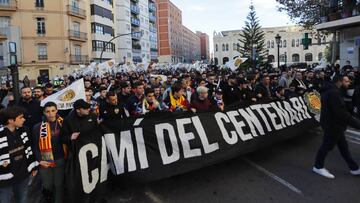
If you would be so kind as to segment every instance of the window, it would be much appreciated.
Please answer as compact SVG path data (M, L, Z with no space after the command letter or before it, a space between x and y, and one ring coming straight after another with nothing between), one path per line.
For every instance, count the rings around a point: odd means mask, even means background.
M78 22L73 22L73 25L74 33L76 33L80 34L80 23Z
M81 46L79 45L75 45L74 48L75 52L75 56L81 56Z
M215 47L215 52L218 52L218 44L216 44Z
M38 53L38 60L47 60L48 58L47 48L47 44L43 43L39 43L38 45L37 43Z
M300 61L300 57L299 54L293 54L292 57L292 62L299 62ZM295 40L294 39L294 41L295 41Z
M114 31L112 27L97 23L92 23L91 26L92 29L92 33L107 35L114 36Z
M92 42L92 50L95 51L103 51L104 47L105 46L107 42L104 41L94 40ZM106 45L105 52L113 52L114 54L115 50L115 45L114 43L110 43Z
M44 0L35 0L35 7L40 8L44 8Z
M286 48L287 46L287 41L285 39L283 42L283 47Z
M126 28L129 32L131 28L129 24L126 24Z
M229 51L229 44L226 44L226 51Z
M282 47L282 41L280 39L279 47Z
M233 50L236 51L237 49L236 43L233 43Z
M305 60L306 62L310 62L313 61L313 55L310 53L306 53L305 56Z
M95 33L98 34L104 34L104 31L102 26L96 25L95 26Z
M271 48L274 48L274 41L271 41Z
M222 51L225 51L225 44L222 44Z
M267 48L270 48L270 41L268 41L267 44Z
M300 43L300 40L298 38L296 41L296 47L299 47Z
M113 21L113 13L109 10L94 4L92 4L90 8L91 10L91 15L97 15L105 18L109 18L108 19Z
M38 35L42 35L46 34L45 23L45 19L40 17L35 19L37 20L37 33Z
M295 39L292 39L292 47L295 47Z

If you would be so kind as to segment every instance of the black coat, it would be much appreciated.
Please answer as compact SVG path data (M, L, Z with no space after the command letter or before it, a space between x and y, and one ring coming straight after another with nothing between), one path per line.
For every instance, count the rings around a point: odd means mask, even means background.
M43 114L42 109L38 100L33 99L28 102L26 102L22 100L21 99L17 105L17 106L22 107L26 111L24 116L26 120L24 124L28 129L33 129L33 128L37 123L41 122Z
M79 117L76 112L74 109L64 120L62 127L60 131L60 135L63 140L63 143L67 144L70 147L72 133L79 132L80 132L80 136L87 136L99 130L97 121L97 117L93 114L83 117Z
M341 133L345 131L348 125L360 130L360 121L353 118L349 112L347 111L345 103L341 95L340 89L335 86L335 85L331 83L326 83L322 91L321 98L321 106L322 104L320 123L324 131L328 132L337 133Z

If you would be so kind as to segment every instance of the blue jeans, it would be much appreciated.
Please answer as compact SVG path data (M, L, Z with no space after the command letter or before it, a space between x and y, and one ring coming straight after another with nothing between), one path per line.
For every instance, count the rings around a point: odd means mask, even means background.
M0 202L3 203L11 203L11 199L14 194L15 202L16 203L27 203L27 199L28 187L29 177L17 183L7 187L1 188L0 189Z

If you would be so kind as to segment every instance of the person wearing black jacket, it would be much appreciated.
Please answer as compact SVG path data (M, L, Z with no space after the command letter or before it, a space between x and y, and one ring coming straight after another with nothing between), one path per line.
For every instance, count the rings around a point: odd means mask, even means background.
M17 105L17 106L21 107L26 110L24 116L26 120L24 124L29 130L33 129L34 125L38 123L42 120L42 110L40 105L40 101L37 100L32 97L32 91L30 87L23 87L21 90L22 97L21 98Z
M240 101L241 99L241 94L240 90L237 86L237 81L235 76L234 75L230 75L228 79L227 83L223 83L221 88L223 91L223 98L225 106L228 106L235 103Z
M106 95L106 103L102 106L100 106L100 119L107 120L117 119L126 118L127 116L125 110L125 106L121 103L119 103L117 95L113 92L108 92Z
M336 76L333 80L334 84L330 83L325 85L321 95L321 107L322 105L320 123L323 130L324 134L323 142L316 156L316 160L313 169L314 172L322 176L329 178L336 178L328 170L324 168L324 162L327 155L329 151L330 151L337 145L338 149L350 168L350 173L353 175L360 175L360 170L358 165L353 159L349 151L347 142L344 133L348 125L360 130L360 121L352 117L350 113L346 109L345 103L341 95L340 89L342 88L347 89L350 83L349 77L345 76Z
M83 100L84 99L80 99L76 101L75 102L73 106L74 110L70 112L70 113L64 120L62 127L60 131L60 135L63 139L63 143L66 144L71 150L71 142L77 140L79 136L86 136L91 133L98 130L98 124L96 115L90 113L90 104Z

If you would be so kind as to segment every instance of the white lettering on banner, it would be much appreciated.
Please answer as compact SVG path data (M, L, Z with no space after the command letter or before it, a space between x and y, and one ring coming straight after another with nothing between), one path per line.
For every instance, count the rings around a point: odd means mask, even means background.
M120 142L119 151L116 145L115 134L105 134L105 138L108 151L112 159L112 163L111 168L113 171L113 173L119 175L119 174L123 174L125 171L125 166L124 168L125 160L125 155L126 157L128 166L128 170L129 172L137 170L136 169L136 165L134 152L134 148L132 140L130 131L122 131L120 134Z
M231 123L227 115L221 112L217 112L215 115L215 118L219 127L223 137L226 142L231 145L236 144L238 141L238 137L235 131L230 131L231 137L229 135L222 121L222 120L226 122L227 123Z
M207 154L215 151L219 149L219 146L217 142L215 143L209 144L209 142L202 124L198 116L194 116L196 117L192 117L192 121L201 140L204 150L205 154Z
M137 145L138 153L140 164L141 169L144 169L149 167L146 150L145 141L144 143L143 129L141 128L135 128L135 136Z
M101 163L101 170L100 179L100 183L102 183L106 181L108 177L109 166L107 158L106 144L105 139L106 138L102 137L102 146Z
M304 101L302 97L300 97L299 100L303 109L304 114L305 112L305 117L308 117L306 118L311 119L312 118L309 113L308 110L307 106Z
M300 123L302 120L299 119L297 115L297 113L291 106L288 102L284 101L283 104L284 102L285 109L289 112L290 116L290 120L291 120L293 124L294 122L293 126L295 124L294 120L295 121L298 123Z
M242 128L246 126L244 122L242 121L237 121L236 117L240 115L239 114L237 111L229 111L231 112L227 112L227 114L234 126L238 134L243 141L245 141L249 140L253 138L250 133L246 134L244 133Z
M185 125L190 124L191 124L191 119L189 118L185 118L181 119L176 119L177 129L178 129L178 133L182 146L184 154L184 158L189 158L194 157L201 156L201 150L199 149L191 149L189 141L194 139L195 137L193 133L191 132L186 133L185 130Z
M255 128L256 126L257 131L261 134L259 135L263 135L265 134L262 126L259 120L256 116L251 110L250 108L246 108L246 112L244 109L239 109L239 113L244 117L250 128L253 136L256 137L258 136L256 131Z
M266 127L268 132L271 132L272 130L268 122L266 117L262 111L262 109L261 111L262 105L260 104L256 105L254 105L250 106L251 109L256 110L262 119Z
M290 126L292 125L290 121L290 117L287 111L285 111L282 107L280 102L277 102L277 105L274 103L269 104L274 108L280 118L281 123L283 127Z
M269 104L263 104L263 106L262 104L263 108L270 118L271 123L272 123L275 130L279 130L283 128L281 124L276 123L276 119L278 116L274 113L270 112L269 108L271 108L271 105Z
M88 194L90 194L95 188L99 180L99 171L97 168L92 170L90 174L88 172L88 166L87 153L90 152L92 158L94 158L98 156L98 148L95 144L91 143L86 145L81 148L78 155L80 167L81 174L81 178L84 192Z
M175 133L175 131L172 125L168 123L163 123L161 124L155 125L155 131L159 147L160 154L164 165L166 165L175 162L180 159L180 155L178 142ZM167 131L171 142L171 149L172 151L170 155L167 152L164 136L164 131Z

